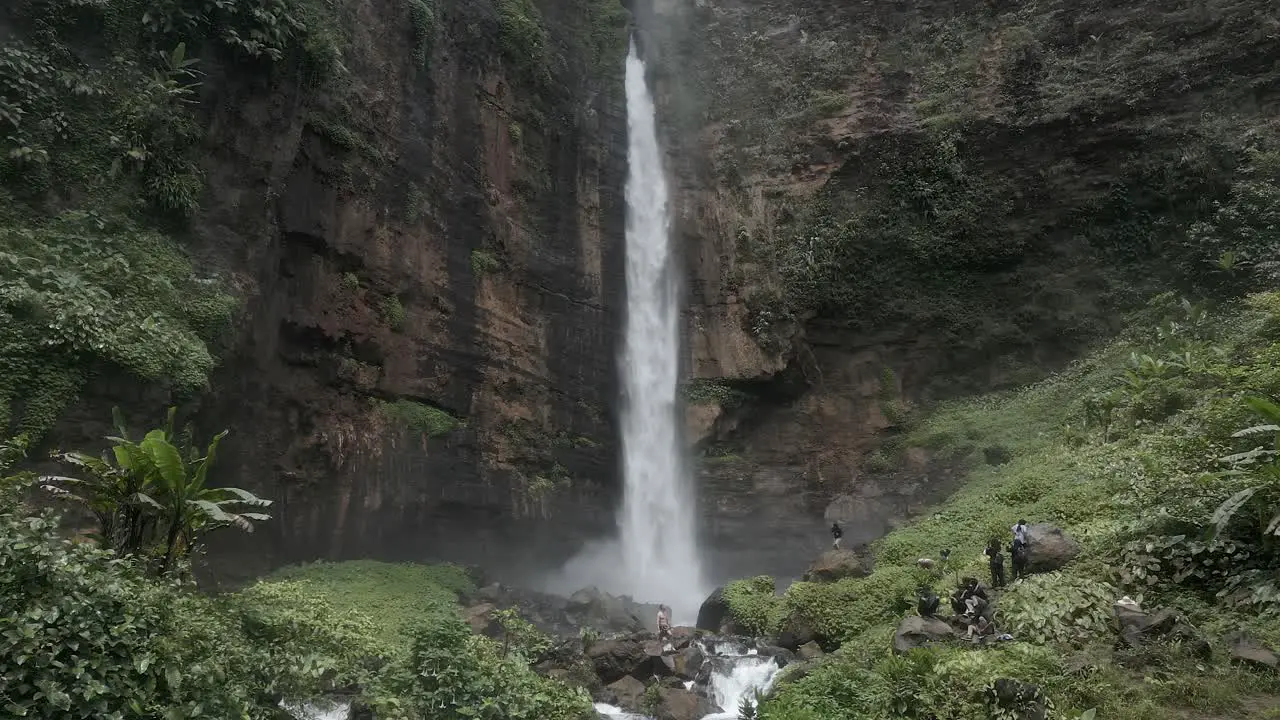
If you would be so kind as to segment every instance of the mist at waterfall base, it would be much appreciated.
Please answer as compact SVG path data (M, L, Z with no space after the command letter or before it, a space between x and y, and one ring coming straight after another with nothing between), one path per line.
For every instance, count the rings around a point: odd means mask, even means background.
M706 593L696 539L694 491L687 464L678 396L680 377L680 283L670 239L669 190L657 134L655 105L646 80L645 66L633 42L625 65L629 136L628 156L626 248L627 309L624 346L620 360L623 390L621 422L623 449L624 500L619 519L619 537L591 544L544 584L549 591L566 593L589 585L643 602L664 603L672 607L674 622L691 624Z

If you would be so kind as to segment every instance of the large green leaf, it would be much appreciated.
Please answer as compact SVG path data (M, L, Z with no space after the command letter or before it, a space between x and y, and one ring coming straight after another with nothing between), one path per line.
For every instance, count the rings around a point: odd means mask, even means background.
M205 457L196 462L194 466L193 488L198 491L204 487L207 480L208 470L216 458L217 449L222 439L228 434L229 430L225 430L213 437L209 443Z
M273 501L261 498L250 492L241 488L231 487L218 488L219 491L235 496L239 501L251 506L260 507L269 507Z
M172 495L179 502L187 497L189 492L187 468L178 449L154 430L141 442L141 447L154 465L166 492Z
M1215 511L1210 520L1211 531L1210 535L1211 539L1216 539L1227 525L1238 510L1258 491L1257 487L1241 490L1222 503Z

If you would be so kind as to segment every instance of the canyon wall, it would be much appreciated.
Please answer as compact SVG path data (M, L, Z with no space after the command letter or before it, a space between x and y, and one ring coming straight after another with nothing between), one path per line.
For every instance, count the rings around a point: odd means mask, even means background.
M511 572L566 557L584 537L609 531L616 497L615 359L622 316L626 118L622 76L628 15L617 2L356 0L340 4L349 38L343 77L318 90L276 74L266 78L231 64L206 62L200 101L210 135L205 147L208 196L192 227L191 247L203 268L221 271L243 303L208 394L182 407L202 435L227 427L216 478L274 499L273 519L252 536L225 537L209 556L217 577L234 581L286 562L320 558L451 559ZM61 440L69 443L107 435L105 407L163 407L163 396L146 403L136 383L101 377L62 423ZM131 415L137 425L161 419Z
M1117 319L1161 290L1204 291L1193 283L1216 258L1205 256L1190 229L1211 214L1258 149L1272 147L1280 88L1280 10L1263 0L1079 2L861 2L744 0L652 1L647 29L678 188L677 235L686 250L691 299L687 321L694 403L688 421L701 452L705 521L723 576L794 573L823 544L830 519L845 521L853 542L875 538L949 489L956 476L924 450L896 447L915 406L1036 380L1115 331Z

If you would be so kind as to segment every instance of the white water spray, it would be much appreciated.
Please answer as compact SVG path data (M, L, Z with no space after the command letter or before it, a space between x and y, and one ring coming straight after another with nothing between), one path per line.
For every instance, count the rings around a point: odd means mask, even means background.
M624 453L625 498L621 523L621 548L630 586L624 590L636 597L666 602L686 613L702 600L702 576L696 541L694 499L682 453L684 449L677 401L680 349L680 293L670 238L669 193L657 135L655 106L646 81L645 66L633 43L627 60L626 73L629 132L629 175L627 185L627 288L628 310L622 368L625 392L622 425Z
M549 589L570 590L590 584L640 601L670 604L677 623L691 623L705 594L696 538L694 502L690 476L683 461L683 430L677 401L680 349L680 286L670 238L669 192L657 134L655 105L646 81L645 67L633 42L626 63L626 88L629 129L626 246L627 317L621 367L624 392L621 422L623 441L624 503L619 523L619 539L589 549L569 564Z

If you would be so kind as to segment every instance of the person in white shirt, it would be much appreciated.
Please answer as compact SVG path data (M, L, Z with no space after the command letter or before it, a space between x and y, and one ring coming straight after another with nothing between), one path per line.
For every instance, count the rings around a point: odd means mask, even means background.
M1012 527L1013 541L1016 545L1025 546L1028 544L1028 527L1025 520L1021 519Z

